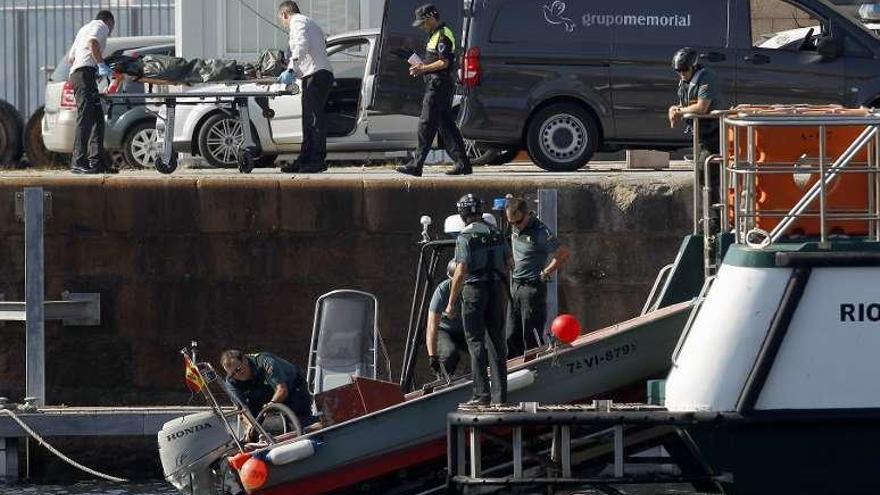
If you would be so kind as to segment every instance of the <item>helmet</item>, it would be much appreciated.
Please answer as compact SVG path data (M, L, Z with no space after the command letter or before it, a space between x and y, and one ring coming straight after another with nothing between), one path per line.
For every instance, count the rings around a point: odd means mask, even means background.
M446 270L447 272L447 277L452 278L455 272L457 265L457 261L453 258L448 262Z
M697 65L699 55L695 49L690 47L685 47L678 50L674 55L672 61L672 67L675 71L679 71L691 68Z
M461 197L456 204L458 213L463 216L476 215L481 215L483 203L475 194L470 193Z

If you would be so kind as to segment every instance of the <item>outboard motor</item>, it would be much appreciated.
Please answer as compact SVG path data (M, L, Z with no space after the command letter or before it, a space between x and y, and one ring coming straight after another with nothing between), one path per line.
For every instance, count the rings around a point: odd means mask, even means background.
M158 434L159 451L165 479L181 492L191 494L203 494L216 493L218 483L222 478L212 470L214 462L235 451L235 442L225 428L224 423L212 411L189 415L166 422Z

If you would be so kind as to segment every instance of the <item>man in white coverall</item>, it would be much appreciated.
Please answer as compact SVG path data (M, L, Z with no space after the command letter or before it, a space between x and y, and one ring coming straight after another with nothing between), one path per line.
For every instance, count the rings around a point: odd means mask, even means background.
M279 82L290 85L299 77L302 88L302 118L303 140L298 158L291 165L281 168L284 173L318 173L326 170L326 141L327 125L324 109L334 78L329 60L326 53L326 45L324 32L312 19L302 14L297 4L290 0L279 3L278 16L284 26L289 29L289 45L291 52L288 68L279 77Z

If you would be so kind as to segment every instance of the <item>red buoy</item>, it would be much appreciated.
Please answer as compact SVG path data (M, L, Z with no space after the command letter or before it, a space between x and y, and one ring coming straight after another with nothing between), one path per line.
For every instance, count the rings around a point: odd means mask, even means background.
M228 463L237 471L241 469L244 463L251 458L251 454L249 453L240 452L233 456L227 458Z
M570 344L580 335L581 329L579 322L575 317L569 314L561 314L555 318L551 326L552 333L561 343Z
M259 489L264 485L268 477L268 467L265 461L255 457L252 457L243 464L239 472L240 479L245 490L249 492Z

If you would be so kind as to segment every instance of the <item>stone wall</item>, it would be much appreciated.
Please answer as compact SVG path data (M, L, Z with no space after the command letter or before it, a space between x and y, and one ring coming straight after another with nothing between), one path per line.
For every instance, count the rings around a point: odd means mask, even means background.
M40 185L53 194L52 217L46 225L46 271L47 299L58 300L63 290L102 293L102 325L98 327L65 327L53 322L46 325L48 403L79 405L185 404L188 400L179 349L197 339L205 356L215 360L222 349L271 350L305 364L316 297L335 288L354 288L376 293L380 303L380 328L390 350L395 380L399 371L418 251L419 215L430 214L440 225L460 195L474 190L487 199L509 193L533 193L540 187L559 187L559 236L574 249L574 260L561 276L560 306L593 330L638 313L658 269L673 258L682 235L691 229L689 174L645 174L600 176L580 174L568 179L532 180L520 175L507 180L368 180L325 177L303 180L248 177L220 178L173 177L169 178L5 178L0 183L0 291L9 300L23 299L23 227L13 216L13 193L28 185ZM9 322L0 328L0 395L20 400L24 392L24 325Z

